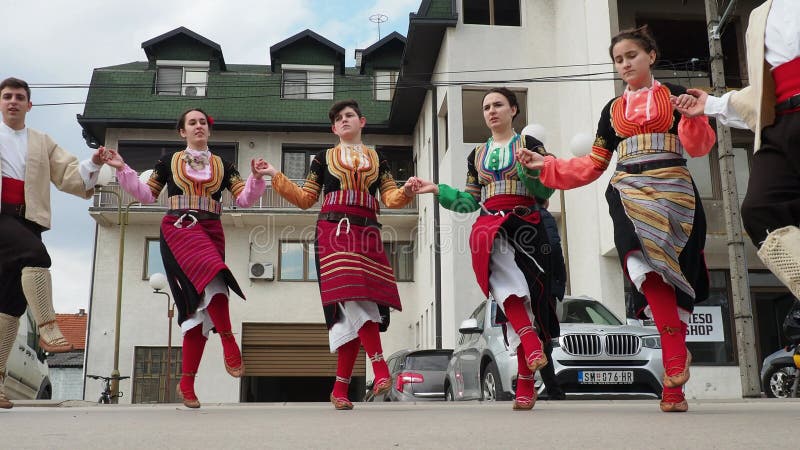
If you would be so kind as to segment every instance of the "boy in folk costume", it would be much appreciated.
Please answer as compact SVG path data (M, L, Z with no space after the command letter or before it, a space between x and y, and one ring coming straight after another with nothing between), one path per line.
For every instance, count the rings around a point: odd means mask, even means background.
M19 318L29 306L39 327L41 348L49 352L64 352L72 350L73 346L64 338L57 324L52 301L52 284L49 270L51 259L41 239L41 233L50 228L50 183L54 184L59 190L87 199L91 197L102 163L99 150L89 160L81 161L60 147L47 135L26 127L25 118L32 106L28 84L20 79L8 78L0 82L0 110L3 119L0 125L0 169L2 173L0 221L0 408L10 408L14 405L6 398L3 385L6 366L19 326Z
M724 125L755 131L755 144L747 192L742 207L743 224L753 243L759 248L758 255L764 263L791 291L795 297L800 297L800 192L800 3L795 0L769 0L751 12L746 37L749 86L741 90L729 92L718 98L696 89L688 89L688 93L697 97L698 101L694 107L681 110L684 114L693 116L703 114L714 117Z

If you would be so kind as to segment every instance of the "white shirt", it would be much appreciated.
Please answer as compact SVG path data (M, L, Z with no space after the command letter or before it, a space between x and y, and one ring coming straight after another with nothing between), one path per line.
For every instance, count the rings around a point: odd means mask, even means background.
M2 176L24 181L28 143L28 131L27 126L20 130L15 130L6 125L4 122L0 121L0 157L2 161ZM101 166L93 163L90 158L80 162L79 171L87 190L92 189L96 183Z
M774 68L800 57L800 0L773 0L767 20L765 34L765 60ZM716 118L721 124L731 127L745 129L749 128L742 118L730 105L730 97L733 92L729 92L720 97L708 96L704 110L705 114Z

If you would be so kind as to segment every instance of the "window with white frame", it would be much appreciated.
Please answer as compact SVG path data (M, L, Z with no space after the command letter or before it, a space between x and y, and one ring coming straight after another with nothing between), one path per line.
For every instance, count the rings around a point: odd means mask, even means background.
M149 279L153 274L158 273L166 274L160 251L160 240L157 238L146 238L145 243L145 258L144 260L145 264L144 268L143 279Z
M334 79L333 66L282 64L282 85L281 96L285 99L333 99L334 87Z
M375 81L374 86L375 99L386 101L392 100L395 90L399 74L399 70L376 70L374 76Z
M196 96L206 96L208 79L209 61L188 61L166 60L157 60L156 95Z
M463 0L463 16L465 24L478 24L489 25L512 26L520 26L521 21L520 16L520 0Z

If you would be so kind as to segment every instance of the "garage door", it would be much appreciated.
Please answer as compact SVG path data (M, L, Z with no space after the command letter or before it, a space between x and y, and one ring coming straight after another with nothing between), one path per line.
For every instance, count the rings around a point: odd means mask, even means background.
M328 331L325 324L265 323L244 323L242 338L243 356L247 376L295 376L299 377L322 376L336 376L337 355L329 351ZM366 358L362 348L356 361L353 376L366 376Z

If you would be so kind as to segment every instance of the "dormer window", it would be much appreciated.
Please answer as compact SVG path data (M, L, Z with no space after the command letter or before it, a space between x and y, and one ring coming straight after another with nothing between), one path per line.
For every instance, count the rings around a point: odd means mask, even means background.
M399 74L399 70L375 70L375 74L374 76L375 82L374 91L376 100L382 100L387 101L392 100L394 94L397 81Z
M189 61L167 60L157 60L156 95L163 95L186 96L205 96L207 88L209 67L210 65L208 61Z
M333 99L334 87L334 67L322 65L306 65L284 64L281 66L282 72L282 87L281 96L285 99Z

